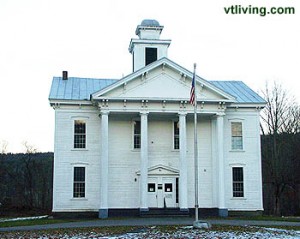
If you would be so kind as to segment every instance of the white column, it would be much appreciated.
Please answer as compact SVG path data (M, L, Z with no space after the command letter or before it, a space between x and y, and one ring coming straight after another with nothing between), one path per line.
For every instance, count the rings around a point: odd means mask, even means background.
M107 218L108 216L108 117L109 113L110 112L106 111L105 112L101 112L101 151L100 172L100 188L101 186L100 195L100 204L99 217L102 218Z
M187 149L186 136L186 113L179 113L179 138L180 158L180 168L179 189L179 206L181 210L188 210L188 200L187 179L187 166L186 153Z
M224 170L225 172L224 163L224 120L223 118L224 114L220 114L218 115L217 116L217 152L218 172L218 177L219 175L218 182L219 187L218 190L218 200L219 216L223 216L224 217L228 216L228 211L225 206L225 179Z
M259 204L260 210L263 210L263 193L262 185L263 187L262 176L262 168L261 161L262 163L261 156L261 144L260 127L260 110L258 110L257 115L257 120L256 127L257 133L256 131L257 137L257 159L259 163L258 164L258 185L259 183L258 187L260 196L259 199Z
M212 193L213 197L212 201L213 207L218 207L218 182L219 184L218 177L218 170L217 151L218 147L217 134L217 124L216 117L213 117L211 120L211 133L212 137L211 139L212 149L211 147L212 155L212 181L213 189Z
M141 166L140 173L141 171L140 182L140 210L143 211L148 211L148 191L147 187L148 183L148 113L146 112L142 112L140 113L141 119Z

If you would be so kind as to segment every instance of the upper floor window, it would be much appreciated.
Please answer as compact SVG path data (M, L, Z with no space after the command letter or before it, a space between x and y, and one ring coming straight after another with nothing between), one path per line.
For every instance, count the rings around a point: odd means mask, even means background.
M242 150L243 148L243 140L242 123L240 122L232 122L231 125L231 146L232 150Z
M179 132L179 122L174 122L173 125L173 139L174 149L179 149L180 145Z
M145 65L147 65L157 60L157 48L147 48L146 46L145 51Z
M74 172L73 189L73 197L76 198L80 198L85 197L85 167L74 167Z
M141 122L139 121L134 121L133 126L133 139L134 149L140 149L141 147Z
M86 125L85 121L81 120L75 120L74 123L74 148L86 148Z
M243 167L233 167L232 170L232 180L233 186L233 197L244 197L244 182Z

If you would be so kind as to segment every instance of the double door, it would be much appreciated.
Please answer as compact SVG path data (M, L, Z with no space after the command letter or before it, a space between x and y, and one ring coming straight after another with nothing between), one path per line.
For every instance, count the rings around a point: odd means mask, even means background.
M164 177L158 176L160 177L149 177L148 180L148 199L149 207L152 208L171 208L178 207L178 183L178 179L174 177Z

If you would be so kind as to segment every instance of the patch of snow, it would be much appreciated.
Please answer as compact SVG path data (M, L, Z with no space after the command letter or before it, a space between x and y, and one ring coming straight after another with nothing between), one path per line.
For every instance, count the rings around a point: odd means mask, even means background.
M260 231L251 232L253 231L245 232L235 232L231 231L227 232L223 232L210 230L201 230L186 228L187 227L179 229L175 232L170 232L150 231L146 233L127 233L119 236L105 237L97 237L103 239L128 239L151 238L165 238L165 239L169 238L192 239L196 238L211 239L223 238L230 239L253 239L251 238L260 239L300 239L300 232L291 230L284 230L272 228L271 230L263 228L256 228Z
M11 219L0 219L0 223L1 222L16 221L29 220L41 219L46 218L49 216L47 215L42 215L44 216L27 217L9 218Z
M146 238L159 239L192 239L196 238L200 239L300 239L300 231L263 227L252 226L246 227L242 230L238 231L220 231L199 229L195 229L189 226L177 227L176 230L164 231L166 230L161 231L158 227L153 226L151 227L137 229L133 231L119 235L108 235L96 229L87 229L86 231L80 232L76 230L60 231L51 231L47 232L45 231L41 232L37 231L17 232L10 232L6 233L4 238L14 238L23 239L28 238L51 239L57 238L68 239L117 239L142 239Z
M90 231L82 232L75 232L77 231L70 232L52 233L51 235L45 232L41 235L36 232L28 232L29 234L18 234L16 238L14 234L7 235L5 238L14 238L23 239L28 238L51 239L57 238L68 239L84 239L82 238L91 239L142 239L146 238L159 239L163 238L166 239L192 239L196 238L201 239L300 239L300 232L292 230L285 230L272 228L254 227L246 227L250 230L242 231L219 231L198 229L194 229L187 227L180 227L176 230L166 231L161 231L156 228L150 227L148 228L143 228L143 230L134 232L127 233L120 235L112 235L108 236L101 232Z

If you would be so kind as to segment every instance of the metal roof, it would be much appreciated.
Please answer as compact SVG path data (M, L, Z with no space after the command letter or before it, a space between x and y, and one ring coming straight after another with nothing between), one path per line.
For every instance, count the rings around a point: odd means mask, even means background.
M250 88L244 83L241 81L208 81L212 84L229 94L235 97L238 103L265 103L265 100Z
M90 95L95 92L100 90L116 82L116 79L104 79L86 78L70 77L66 80L63 80L62 77L53 77L53 79L49 97L50 100L90 100Z
M160 26L159 22L157 20L153 19L145 19L141 22L141 26L152 26L150 27Z
M106 79L86 78L70 77L66 80L63 80L62 77L53 77L53 79L49 97L49 100L90 100L90 96L94 93L107 87L119 80L116 79ZM237 103L265 103L265 100L241 81L207 81L226 93L231 95L237 99Z

